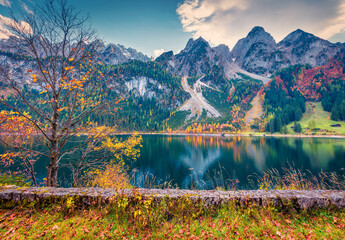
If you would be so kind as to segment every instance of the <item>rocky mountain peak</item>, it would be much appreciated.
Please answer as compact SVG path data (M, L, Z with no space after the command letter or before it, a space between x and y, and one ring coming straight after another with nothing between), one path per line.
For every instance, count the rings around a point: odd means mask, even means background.
M220 44L222 45L218 45L218 46L213 48L214 51L225 60L231 63L233 62L233 55L232 55L228 46L224 44Z
M155 61L158 62L163 62L168 60L172 60L174 58L174 54L173 51L170 51L162 53L159 57L157 57Z
M308 33L300 29L297 29L285 37L282 41L277 44L280 46L285 46L287 47L294 44L309 44L316 41L328 42L328 41L321 39L310 33Z
M184 52L188 52L197 50L201 48L211 48L208 42L201 37L199 37L199 38L195 40L191 38L188 42L184 50L181 51L181 53Z
M247 53L248 51L254 44L261 43L268 46L268 47L273 49L277 47L274 39L270 34L265 31L263 27L255 26L249 33L246 37L239 40L234 47L231 52L234 57L238 59L235 60L241 63L243 62L243 58Z
M260 26L256 26L248 33L247 37L253 37L259 34L265 34L266 32L264 28Z

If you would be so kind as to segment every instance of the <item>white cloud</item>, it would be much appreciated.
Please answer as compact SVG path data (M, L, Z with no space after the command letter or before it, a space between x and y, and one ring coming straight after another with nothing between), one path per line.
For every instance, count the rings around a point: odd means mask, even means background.
M239 39L245 37L250 30L255 26L263 26L278 41L282 40L289 33L299 28L306 31L327 39L345 30L345 0L240 0L185 0L185 2L178 7L177 12L180 18L184 31L193 33L195 37L201 36L215 45L223 43L233 47Z
M165 50L163 49L158 49L153 51L155 57L157 57L161 55L161 54L165 52Z
M23 21L22 21L18 23L13 20L13 19L0 15L0 39L8 39L9 37L15 35L5 27L8 25L16 27L27 33L33 32L31 27L27 22Z
M0 0L0 5L6 6L7 7L11 7L11 4L9 0Z
M24 3L22 3L22 6L26 12L32 15L34 15L33 11L29 9L29 7Z

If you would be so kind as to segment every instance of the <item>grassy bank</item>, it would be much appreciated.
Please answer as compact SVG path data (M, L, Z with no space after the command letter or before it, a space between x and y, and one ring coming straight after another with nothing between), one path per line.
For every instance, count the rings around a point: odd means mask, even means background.
M319 129L316 133L317 134L326 133L324 134L344 135L345 133L345 122L341 121L334 121L330 119L330 113L323 110L323 108L321 104L321 102L307 102L306 105L306 111L303 115L302 119L298 122L300 123L302 128L304 129L308 127L309 123L313 120L314 120L316 124L316 128ZM289 133L293 133L293 129L291 128L294 124L295 123L291 123L287 126ZM331 127L331 125L335 125L336 124L340 124L343 126L339 127Z
M42 208L31 207L27 208L19 207L15 209L0 209L0 239L212 239L216 238L221 239L343 239L345 235L345 210L319 210L298 212L294 211L282 211L271 208L240 208L233 204L224 205L219 208L214 207L210 209L205 208L203 204L193 204L187 199L181 199L171 202L154 203L147 199L141 199L139 195L137 198L130 200L124 197L120 198L107 208L81 209L74 209L73 202L62 205L54 205Z

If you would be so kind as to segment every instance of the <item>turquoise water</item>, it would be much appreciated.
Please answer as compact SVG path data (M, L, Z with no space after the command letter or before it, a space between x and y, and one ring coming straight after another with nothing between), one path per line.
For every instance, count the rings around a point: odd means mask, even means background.
M254 187L250 182L257 176L261 176L266 171L273 168L281 171L285 167L292 166L292 167L317 174L321 171L330 171L345 175L345 139L317 138L291 138L255 137L228 137L182 136L148 135L144 135L140 158L136 162L129 166L129 173L132 179L132 183L139 187L151 187L168 182L170 186L182 188L191 188L210 189L218 187L231 186L241 189ZM35 167L39 181L42 181L46 174L47 160L42 159L37 161ZM70 171L63 167L59 172L59 186L69 187L70 183Z

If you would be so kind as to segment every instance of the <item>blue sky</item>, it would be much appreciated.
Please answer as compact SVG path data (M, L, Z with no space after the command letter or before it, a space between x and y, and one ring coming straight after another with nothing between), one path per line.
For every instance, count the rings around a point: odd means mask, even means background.
M193 37L191 33L184 32L179 17L176 12L177 6L184 1L178 0L127 0L123 1L117 0L69 0L69 2L76 7L83 13L90 15L93 27L97 30L99 37L109 43L119 43L125 46L134 48L150 56L154 56L154 50L174 50L175 52L184 48L189 38ZM10 0L12 7L18 6L22 3L18 0ZM7 10L5 6L0 6L0 14L5 15ZM30 8L30 2L22 0L27 4ZM39 2L40 0L34 1Z
M97 31L100 38L109 43L117 43L134 48L150 56L154 55L162 51L172 50L176 52L184 48L189 38L202 36L213 45L227 44L231 49L239 39L246 36L249 31L255 26L262 26L279 42L289 33L299 28L333 42L345 42L345 0L220 0L67 0L83 13L89 13L94 27ZM7 6L19 6L23 8L25 3L29 8L34 4L44 0L0 0L0 16L6 16Z
M177 51L183 49L188 40L193 34L184 32L182 25L176 12L178 5L182 2L179 0L127 0L123 1L115 0L69 0L84 12L88 12L92 19L93 25L101 37L108 42L120 43L126 46L132 47L149 55L153 55L154 50L161 49Z

